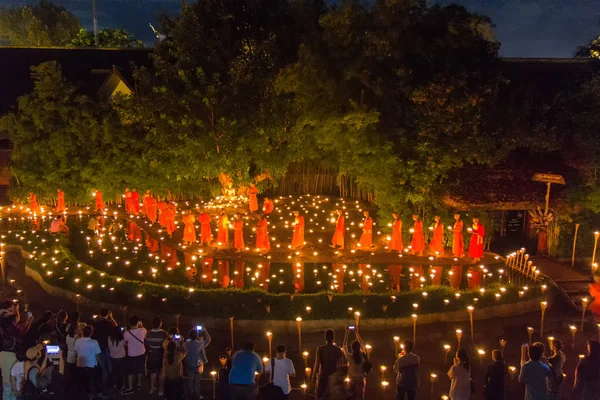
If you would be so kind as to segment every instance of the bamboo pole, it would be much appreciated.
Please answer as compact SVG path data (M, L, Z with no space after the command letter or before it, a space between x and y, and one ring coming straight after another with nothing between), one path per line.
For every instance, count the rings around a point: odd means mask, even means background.
M575 259L576 247L578 230L581 224L577 223L575 225L575 231L573 243L572 256L572 262L571 266L574 267Z

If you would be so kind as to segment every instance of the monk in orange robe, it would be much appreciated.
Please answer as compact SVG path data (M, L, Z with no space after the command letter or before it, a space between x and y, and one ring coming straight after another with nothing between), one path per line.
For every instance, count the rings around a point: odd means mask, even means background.
M57 205L55 211L56 212L64 212L66 211L65 202L65 196L64 192L60 189L57 189Z
M402 235L402 222L399 218L399 214L394 212L392 215L393 216L392 231L391 239L388 248L391 251L395 251L402 252L403 248Z
M469 257L472 258L474 263L480 261L484 254L484 236L485 230L483 225L479 223L479 218L473 218L473 224L470 230L472 233L469 246L468 253Z
M418 256L422 256L425 248L425 245L423 231L423 225L422 220L421 222L419 218L416 214L412 216L414 223L412 230L413 235L411 243L411 247L413 254Z
M400 279L402 275L402 271L403 267L402 265L391 264L393 265L388 265L388 273L390 278L391 284L391 290L394 291L400 291L401 289L401 284Z
M456 257L464 257L464 251L463 228L463 222L460 217L460 214L454 214L455 223L452 229L453 233L453 239L452 254Z
M243 250L244 250L245 246L243 233L243 229L244 223L241 214L237 214L236 219L234 223L234 248L239 252Z
M104 204L102 194L103 193L98 190L96 190L94 194L95 200L95 206L96 212L102 213L104 209Z
M146 213L147 217L152 224L156 223L157 215L157 202L155 198L150 194L149 195L146 199L145 203L146 207Z
M148 216L148 200L151 196L151 194L150 190L147 190L146 193L144 193L142 200L142 215Z
M256 248L265 251L270 251L270 243L268 233L268 224L266 218L263 215L258 222L256 230Z
M227 248L229 241L229 222L227 217L224 211L222 211L218 219L218 227L217 242Z
M165 212L165 211L167 207L167 203L164 201L159 201L157 205L158 215L158 222L160 226L164 228L166 227Z
M194 222L195 224L195 217L190 213L183 217L184 229L183 238L183 242L189 244L195 243L197 240L196 236L196 232Z
M334 248L338 246L342 249L344 249L345 222L344 216L341 210L335 210L338 215L335 232L332 239L332 243L330 247Z
M137 192L136 188L133 188L132 195L131 193L132 203L132 208L133 206L132 212L137 216L140 212L140 205L139 192Z
M149 234L145 232L146 238L146 248L147 246L149 252L153 254L158 252L159 250L159 245L158 241Z
M203 244L210 245L213 238L210 224L212 220L211 216L204 210L198 215L198 221L201 225L201 235L200 244L203 245Z
M249 197L249 208L251 213L253 213L258 210L258 201L257 197L258 191L254 184L250 184L250 186L248 190L247 189L247 193Z
M594 275L594 283L589 285L589 294L595 299L590 303L589 308L594 314L597 318L600 317L600 277Z
M362 225L362 230L363 232L360 238L359 243L359 247L362 249L367 250L373 247L372 239L373 237L373 222L369 215L369 211L364 211L363 214L365 218Z
M295 220L293 224L294 230L292 240L292 248L296 249L300 249L304 247L304 227L305 229L304 217L299 214L299 211L294 211Z
M431 251L437 256L444 256L444 246L443 242L444 236L444 226L441 222L441 217L436 215L434 217L433 236L430 242L429 246Z
M164 218L165 227L170 238L171 236L172 238L172 233L176 230L175 219L175 213L170 205L167 205L162 212L163 220Z
M37 202L37 196L32 192L30 192L28 196L29 206L30 210L32 213L36 213L39 212L39 206Z
M274 209L274 205L273 201L269 198L265 198L263 204L263 213L266 215L270 214Z
M132 193L131 193L129 188L126 188L123 196L125 205L125 212L130 214L133 212L132 201Z

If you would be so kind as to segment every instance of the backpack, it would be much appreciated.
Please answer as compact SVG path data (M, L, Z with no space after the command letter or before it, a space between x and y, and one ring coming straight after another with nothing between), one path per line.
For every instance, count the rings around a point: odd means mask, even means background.
M266 400L281 400L285 398L285 395L282 388L274 384L273 382L275 366L275 358L271 358L271 371L270 378L268 383L260 387L259 392L261 399Z

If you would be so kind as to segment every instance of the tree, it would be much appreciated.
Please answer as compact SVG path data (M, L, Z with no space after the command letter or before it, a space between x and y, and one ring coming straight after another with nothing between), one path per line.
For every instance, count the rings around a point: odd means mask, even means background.
M0 10L0 40L7 41L12 45L25 46L58 46L67 45L77 34L80 28L79 22L75 16L64 8L46 0L40 0L37 4L30 6L24 6L12 8L5 8Z
M135 38L133 34L123 29L118 29L104 28L98 32L98 47L117 48L140 48L145 46L142 41ZM95 47L94 32L81 28L75 38L71 41L70 45L76 47Z
M421 209L436 205L443 188L443 181L450 171L466 164L490 162L485 153L498 144L481 131L481 116L486 107L493 104L500 77L497 56L499 45L490 35L489 20L457 6L423 8L400 2L378 2L373 8L355 1L346 1L338 8L320 17L321 37L302 46L298 62L284 69L278 78L278 89L294 95L299 117L294 127L305 141L316 144L319 153L336 162L341 173L352 175L362 187L376 193L377 204L386 209Z
M25 198L27 191L34 190L41 198L54 196L57 188L61 188L71 200L82 202L89 201L91 191L97 188L103 191L109 198L121 192L124 184L134 184L138 181L133 178L139 176L144 180L141 150L147 144L131 129L125 129L118 116L106 102L95 101L81 92L80 88L64 79L60 66L55 62L47 62L31 68L35 91L19 98L17 110L0 118L0 128L14 144L11 167L14 183L11 187L12 198Z

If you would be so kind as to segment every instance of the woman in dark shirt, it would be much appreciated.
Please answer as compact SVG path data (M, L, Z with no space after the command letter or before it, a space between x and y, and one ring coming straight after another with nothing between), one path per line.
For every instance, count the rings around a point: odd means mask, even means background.
M494 362L488 367L485 377L484 386L484 392L486 400L504 400L504 381L508 371L503 359L502 353L497 349L492 351L492 358Z

